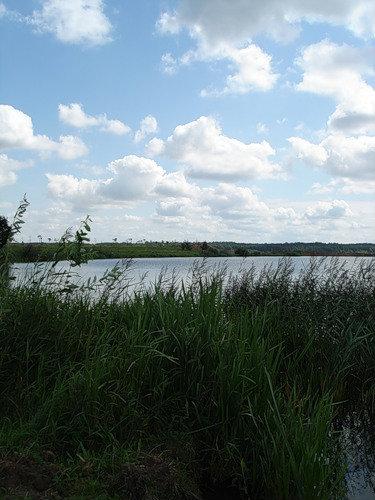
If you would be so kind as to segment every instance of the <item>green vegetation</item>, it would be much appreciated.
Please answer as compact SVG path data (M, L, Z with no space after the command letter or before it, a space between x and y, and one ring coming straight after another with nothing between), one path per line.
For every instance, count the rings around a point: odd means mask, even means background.
M258 275L254 268L228 281L224 270L213 272L196 266L183 286L162 281L148 290L126 292L126 269L116 268L79 290L71 280L72 273L92 255L88 250L89 218L74 235L65 234L56 249L53 263L35 265L33 279L16 286L9 277L0 281L0 496L44 498L203 499L220 498L334 499L344 497L348 454L344 444L360 421L373 429L375 373L375 262L359 262L350 271L337 260L312 260L310 267L295 277L290 259L281 260L277 269L266 268ZM60 273L56 265L61 258L70 258L72 269Z
M332 256L375 256L375 244L366 243L362 244L298 243L270 244L249 244L230 242L195 243L185 242L181 243L171 242L144 242L140 243L107 243L87 244L87 250L91 253L93 258L102 259L144 258L159 257L210 257L221 256L225 257L238 256L301 256L305 255L314 256L334 255ZM14 243L9 246L9 257L12 262L32 262L53 260L59 244L52 242Z
M6 244L10 236L11 232L11 227L8 222L6 218L2 216L0 216L0 249L2 249Z
M182 249L180 244L166 243L133 244L129 243L101 243L99 244L88 244L87 246L93 257L99 259L116 259L146 257L193 257L202 256L203 254L199 247L192 249ZM13 262L27 262L46 261L53 260L53 257L60 243L14 243L10 245L9 251L10 257Z
M246 256L266 255L287 256L375 256L375 243L351 243L347 244L315 242L309 243L302 242L286 243L261 243L257 244L251 243L221 242L216 242L211 244L221 252L233 252L237 255Z
M110 300L124 281L118 271L96 287L102 291L94 304L90 297L92 283L86 293L76 294L64 284L64 291L49 291L37 284L14 288L3 285L0 290L0 432L1 470L14 470L14 462L46 479L46 488L64 497L78 495L106 498L216 498L217 491L232 487L234 498L341 498L344 486L345 461L338 441L338 420L353 404L371 411L374 394L375 360L375 267L361 265L351 274L337 263L324 270L316 262L295 281L289 260L284 260L275 271L265 271L257 278L253 270L224 286L222 273L207 275L195 269L191 283L181 288L156 286L146 293L136 293L123 302ZM4 493L14 490L5 482ZM30 472L25 475L30 493Z

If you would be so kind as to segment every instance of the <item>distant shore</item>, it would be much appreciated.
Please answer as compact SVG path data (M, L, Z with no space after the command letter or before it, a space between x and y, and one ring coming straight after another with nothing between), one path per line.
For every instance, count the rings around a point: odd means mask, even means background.
M184 242L160 242L124 243L112 242L110 243L98 243L86 245L92 259L158 258L195 257L256 257L275 256L279 257L288 256L323 256L370 257L375 256L375 244L369 243L342 244L330 243L292 243L270 244L260 244L225 242L196 243ZM52 261L59 247L59 242L32 242L30 243L13 243L9 245L9 258L11 262L23 262Z

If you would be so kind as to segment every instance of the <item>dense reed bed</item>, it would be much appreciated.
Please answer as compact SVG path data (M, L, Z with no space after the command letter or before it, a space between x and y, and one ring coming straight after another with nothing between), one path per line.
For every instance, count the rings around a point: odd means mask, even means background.
M338 261L315 260L297 277L290 260L285 259L275 268L264 269L260 274L252 270L234 277L221 270L194 269L186 283L160 281L148 290L126 292L128 268L114 270L103 280L79 289L69 285L69 273L56 280L53 287L45 287L39 275L26 284L0 285L0 451L0 485L8 492L14 485L1 480L2 468L14 470L14 461L27 469L50 479L40 491L28 478L25 488L45 498L80 495L89 498L304 498L343 498L347 457L341 443L342 423L353 410L366 409L366 419L373 413L375 366L375 263L358 261L350 270Z

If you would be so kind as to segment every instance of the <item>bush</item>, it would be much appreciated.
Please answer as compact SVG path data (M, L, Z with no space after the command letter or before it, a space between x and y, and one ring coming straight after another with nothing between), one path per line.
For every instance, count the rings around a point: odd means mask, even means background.
M1 216L0 217L0 250L3 248L8 241L11 235L11 227L8 223L7 219L5 217Z
M246 248L242 247L239 247L235 249L235 255L240 256L241 256L245 257L250 255L250 254Z

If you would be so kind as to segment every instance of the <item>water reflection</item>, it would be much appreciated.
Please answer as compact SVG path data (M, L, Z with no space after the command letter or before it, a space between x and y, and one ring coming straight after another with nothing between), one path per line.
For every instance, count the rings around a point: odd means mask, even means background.
M51 288L56 287L58 283L67 285L67 281L78 288L90 286L94 292L100 283L103 287L110 282L113 277L117 279L117 287L122 288L122 293L146 290L157 283L161 286L178 286L182 281L190 283L196 274L222 272L228 279L246 273L258 273L277 269L281 262L288 262L294 276L298 276L300 272L313 268L317 274L326 275L332 267L334 261L349 271L356 269L360 263L367 263L374 260L370 257L361 258L351 257L332 257L311 259L310 257L283 257L266 257L196 258L192 257L172 258L145 258L119 261L115 259L92 260L78 268L71 268L68 262L60 262L47 277L49 263L29 264L13 264L11 272L14 285L21 284L32 284L39 281L43 278L45 284Z
M347 468L346 481L348 492L347 498L350 500L375 500L375 494L375 415L370 414L366 409L361 410L353 410L349 411L339 427L341 430L341 441L343 450L347 461Z

